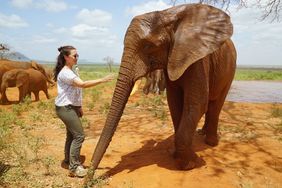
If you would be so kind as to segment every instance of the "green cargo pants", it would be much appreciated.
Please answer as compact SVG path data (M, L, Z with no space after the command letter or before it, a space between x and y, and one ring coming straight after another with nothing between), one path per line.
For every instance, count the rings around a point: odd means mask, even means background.
M80 160L80 152L85 136L83 129L82 124L76 111L77 107L70 105L66 105L68 106L64 106L60 107L56 106L56 113L59 118L63 121L66 127L66 139L64 153L65 153L65 157L64 161L69 163L69 169L74 172L77 167L77 166L81 165Z

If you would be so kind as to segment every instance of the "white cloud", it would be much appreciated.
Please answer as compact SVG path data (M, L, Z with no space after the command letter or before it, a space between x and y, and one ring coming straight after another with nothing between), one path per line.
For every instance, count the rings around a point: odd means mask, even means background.
M62 0L39 0L35 1L31 0L12 0L11 3L14 7L22 9L27 8L33 8L42 9L49 12L58 12L66 10L68 7L68 5Z
M17 15L13 14L8 16L0 13L0 29L1 27L12 28L27 27L28 25L22 18Z
M64 27L61 27L56 29L52 32L59 34L67 33L68 31L68 29Z
M34 36L32 41L35 43L53 43L57 41L55 38L51 38L50 36L45 36L38 35Z
M232 20L234 25L234 34L240 36L241 37L245 35L249 36L249 40L254 40L252 41L258 42L258 41L267 43L268 42L275 41L279 40L278 41L282 42L282 35L281 37L282 29L282 24L280 23L270 23L267 21L260 21L258 15L260 15L259 11L258 9L250 8L245 8L235 12L235 11L231 13Z
M127 8L126 12L134 16L146 13L148 12L161 10L166 9L172 6L170 5L169 5L161 0L157 0L159 1L150 1L146 3L131 7L132 8Z
M83 9L77 14L76 18L80 21L78 22L86 24L93 26L105 26L109 25L112 20L112 15L109 13L108 12L97 9L93 10Z
M86 9L82 9L76 16L76 17L78 21L80 23L70 28L70 32L73 38L73 40L79 43L83 43L85 44L98 46L99 45L100 47L105 46L112 44L118 40L118 38L114 35L110 33L109 28L108 28L111 23L112 19L112 17L111 13L102 10L96 9L92 10Z
M50 12L58 12L66 10L68 7L66 3L64 1L60 0L43 0L41 1L36 3L36 7L41 8L39 9L43 9Z
M81 38L81 39L90 37L91 36L99 36L103 35L108 32L108 29L103 27L89 26L91 25L83 24L79 24L74 26L71 28L72 35L76 38Z
M237 48L238 54L238 64L255 64L259 65L274 64L281 64L279 58L278 60L278 55L282 49L280 46L282 42L282 35L281 37L282 29L282 24L276 22L270 23L269 20L261 21L259 17L263 14L260 9L254 7L250 8L243 8L236 11L233 7L230 11L233 24L234 28L233 40Z
M114 44L118 43L118 37L115 35L111 34L108 28L104 27L100 27L92 26L85 24L80 24L72 27L70 32L73 40L79 44L83 44L86 46L94 46L97 48L104 49L106 46L106 48L113 47L113 43Z
M14 7L22 9L27 8L31 6L33 2L33 0L11 0L12 7L13 5Z
M55 27L54 26L54 24L52 23L46 23L46 27L51 28Z

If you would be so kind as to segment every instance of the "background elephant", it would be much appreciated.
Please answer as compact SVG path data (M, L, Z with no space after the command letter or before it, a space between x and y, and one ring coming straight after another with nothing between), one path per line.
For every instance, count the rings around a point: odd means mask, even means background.
M118 77L109 112L104 127L92 158L92 168L95 170L100 162L110 142L118 124L135 81L152 71L159 69L164 69L167 85L167 99L173 122L175 134L175 151L174 155L178 168L183 169L190 169L195 167L196 163L197 155L191 148L193 136L198 122L202 115L205 114L205 124L203 129L206 134L205 141L208 144L213 146L218 143L217 131L219 115L234 76L236 65L236 50L230 38L233 32L233 27L229 16L222 11L209 5L197 4L190 4L173 7L162 11L157 11L141 15L134 18L131 22L127 30L124 41L124 49ZM94 171L91 168L88 178L93 176Z
M150 72L146 75L146 80L145 84L143 88L143 93L147 95L149 93L156 93L160 94L165 91L166 85L164 71L160 69L157 69L157 70Z
M22 102L25 96L28 95L29 91L29 74L25 71L21 69L14 69L9 71L8 71L3 74L2 81L0 89L2 94L1 99L1 100L3 103L7 103L9 102L6 95L6 89L9 87L18 87L19 89L19 101L21 101Z
M32 69L26 69L28 70L20 69L14 69L4 73L2 80L1 89L2 95L1 99L4 103L8 103L8 99L3 97L7 97L5 92L7 87L18 87L19 89L19 101L23 101L24 97L27 95L31 96L31 92L33 93L35 97L35 101L39 101L39 92L42 91L44 92L48 100L49 96L47 86L47 81L45 76L39 71Z
M39 71L45 76L47 81L52 84L54 84L54 83L48 76L43 66L33 61L31 62L21 62L6 60L1 60L0 73L0 85L2 82L2 78L4 73L13 69L29 69L31 68ZM7 98L5 95L4 97L0 97L3 98ZM2 92L1 94L3 95ZM1 102L3 102L2 100Z

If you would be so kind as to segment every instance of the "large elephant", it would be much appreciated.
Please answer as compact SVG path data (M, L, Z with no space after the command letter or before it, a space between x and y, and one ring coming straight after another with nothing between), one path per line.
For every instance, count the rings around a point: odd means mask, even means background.
M26 69L28 70L22 69L12 69L12 70L5 72L2 78L1 89L1 91L2 95L1 100L7 103L9 102L7 98L2 98L6 96L6 88L11 87L18 87L19 89L19 101L23 101L24 97L28 95L30 96L32 91L35 97L35 101L39 101L39 92L42 91L44 92L48 100L49 96L47 88L47 81L45 76L39 71L32 69Z
M205 142L212 146L217 145L218 141L217 131L220 112L234 76L236 65L236 50L230 38L233 32L233 26L228 15L224 12L218 9L208 5L198 4L187 4L173 7L162 11L157 11L148 13L135 17L131 22L127 30L124 41L124 49L118 77L109 112L104 127L92 158L92 169L87 177L92 176L94 171L98 166L109 144L116 129L135 81L142 77L148 73L157 69L164 69L167 83L167 99L173 122L175 134L175 151L174 155L178 169L191 169L195 167L196 163L197 155L191 148L193 136L199 119L205 114L205 123L203 129L206 135Z
M43 66L33 61L29 62L21 62L6 60L0 60L0 85L2 82L2 77L4 73L13 69L29 69L31 68L39 71L45 76L47 81L52 84L54 84L54 83L48 76ZM1 93L1 95L5 95L0 98L5 99L7 98L6 95ZM7 101L1 101L3 103Z

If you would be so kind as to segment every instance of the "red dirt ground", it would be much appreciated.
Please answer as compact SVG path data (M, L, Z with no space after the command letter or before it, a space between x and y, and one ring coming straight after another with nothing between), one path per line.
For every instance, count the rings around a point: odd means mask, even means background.
M254 187L282 187L282 149L281 132L277 131L277 126L281 126L281 118L274 118L271 114L274 104L244 103L225 102L220 118L220 141L218 146L214 147L210 147L204 144L202 136L196 134L194 140L193 147L201 159L201 166L195 169L188 171L180 171L175 168L174 161L171 155L174 145L173 129L167 106L165 106L168 116L167 120L163 121L157 118L149 111L140 106L136 107L135 102L140 100L142 94L139 90L135 95L131 96L112 141L96 172L97 176L106 173L110 176L107 183L103 187L137 187L156 188L165 187L169 188L174 187L220 188L218 187L231 188L240 187L245 188ZM85 156L84 166L89 166L92 153L97 142L105 121L105 115L101 115L96 109L90 111L85 108L85 116L89 121L89 125L85 130L87 137L82 148L81 155ZM48 143L44 149L49 154L53 154L59 161L63 159L63 150L65 135L65 130L54 125L46 126L34 131L39 135L48 139ZM73 188L82 184L82 179L68 177L68 170L64 169L57 165L58 170L66 176L67 181L73 182ZM8 92L9 99L16 100L18 96L17 91L10 89ZM56 88L49 90L53 99L56 95ZM40 98L46 101L46 97L41 92ZM197 127L200 128L203 124L203 118ZM282 104L276 104L280 109Z

